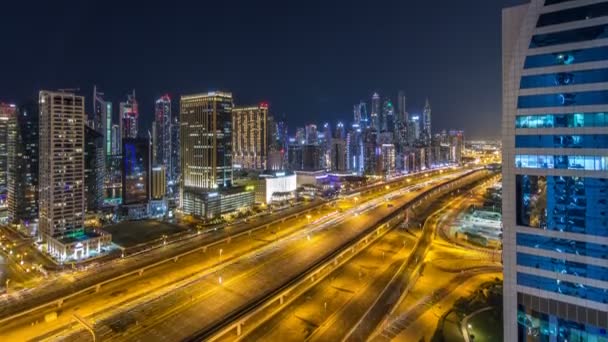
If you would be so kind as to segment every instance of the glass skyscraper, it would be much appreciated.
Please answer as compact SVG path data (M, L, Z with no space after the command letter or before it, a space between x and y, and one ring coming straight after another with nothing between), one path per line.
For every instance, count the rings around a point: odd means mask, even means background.
M570 0L534 0L530 3L503 10L503 160L504 336L504 341L608 341L608 170L608 1Z

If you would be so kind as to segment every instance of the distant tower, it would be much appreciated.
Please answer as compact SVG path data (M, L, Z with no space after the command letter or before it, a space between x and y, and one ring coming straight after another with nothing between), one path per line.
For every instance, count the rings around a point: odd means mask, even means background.
M172 155L171 151L172 147L171 120L171 98L166 94L156 100L155 105L154 140L155 146L153 146L153 151L155 151L155 158L152 163L156 166L160 165L165 167L165 174L167 179L173 179L172 172Z
M123 139L130 138L137 138L138 132L138 105L135 94L135 89L132 94L128 96L127 101L120 103L120 121L122 137Z
M407 98L404 91L400 90L398 94L398 101L397 106L398 120L401 122L407 123L409 120L409 116L407 110Z
M380 126L381 104L381 99L378 93L374 93L372 97L371 108L371 128L372 128L379 131L381 127Z
M431 123L431 107L428 99L427 97L423 113L423 128L422 130L425 142L425 143L429 144L432 136Z
M391 133L394 129L394 121L395 123L394 116L395 118L394 112L394 108L392 103L390 99L386 98L383 104L382 112L381 131L383 132L387 132L391 131Z

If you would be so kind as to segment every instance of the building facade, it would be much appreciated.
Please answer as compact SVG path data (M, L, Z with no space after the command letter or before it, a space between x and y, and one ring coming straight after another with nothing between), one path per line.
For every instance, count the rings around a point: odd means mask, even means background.
M504 314L504 341L607 341L608 316L608 146L608 1L564 0L534 0L527 4L505 9L503 13L503 204Z
M104 201L104 197L105 189L104 184L106 159L104 145L104 138L102 134L87 124L85 127L85 185L86 211L96 211L102 208Z
M122 138L137 138L138 134L138 121L139 117L138 104L135 94L135 89L132 94L128 95L127 101L120 103L120 128Z
M216 192L218 188L227 188L231 186L233 178L232 165L232 117L233 101L232 94L227 92L208 92L210 93L181 96L180 105L180 121L181 184L181 204L185 213L202 213L201 208L193 207L201 204L200 199L208 197L199 194L210 192Z
M28 235L35 235L37 231L38 213L38 166L39 150L38 106L36 101L29 101L19 106L15 119L10 122L8 146L8 218L10 223L22 224Z
M264 103L257 106L243 107L235 107L232 111L232 149L233 165L244 169L263 170L267 169L268 143L268 105Z
M153 164L159 166L164 166L166 171L167 179L172 179L172 174L173 169L172 164L173 160L172 155L172 137L171 126L172 128L171 101L169 95L165 94L155 101L155 116L154 127L155 135L153 150L155 150Z
M16 105L10 104L0 103L0 222L6 223L8 220L8 192L9 150L9 136L14 133L16 128L15 124L17 113Z
M39 130L40 139L39 152L39 228L42 239L47 241L52 238L58 238L82 230L84 225L85 198L84 193L84 147L85 114L84 110L85 102L84 97L68 92L41 91L39 95L39 107L40 111Z
M123 161L122 184L123 205L145 205L150 201L151 177L151 148L149 139L132 139L123 139Z

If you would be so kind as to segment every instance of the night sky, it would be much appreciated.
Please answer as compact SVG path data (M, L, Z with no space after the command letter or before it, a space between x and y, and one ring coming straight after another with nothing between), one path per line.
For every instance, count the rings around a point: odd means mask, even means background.
M168 92L174 100L174 112L178 109L179 95L219 89L233 92L237 106L269 101L274 117L285 117L292 132L299 126L312 122L351 122L353 104L361 100L368 101L374 91L395 98L399 88L407 92L409 113L419 113L427 95L432 105L434 129L464 128L468 137L491 137L499 135L501 99L500 60L500 8L524 2L520 0L473 0L315 1L194 1L189 3L177 1L86 1L77 2L57 1L3 1L0 25L3 39L0 57L0 101L15 102L37 96L38 89L79 88L86 97L89 111L93 84L97 84L116 108L130 90L136 88L144 130L152 120L154 98Z

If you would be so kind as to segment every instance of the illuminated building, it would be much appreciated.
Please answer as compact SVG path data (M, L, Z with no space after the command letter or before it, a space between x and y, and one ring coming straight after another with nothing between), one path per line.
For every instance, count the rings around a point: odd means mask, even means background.
M84 98L67 91L40 91L39 100L40 113L39 128L40 139L39 170L40 195L39 200L39 235L46 242L47 250L52 256L62 261L70 259L76 260L88 257L95 253L100 253L112 237L95 232L85 232L84 227L84 217L85 205L84 182L85 178L84 169L85 127Z
M354 115L354 124L359 125L362 127L367 127L369 123L369 121L367 115L366 103L362 101L358 104L354 105L354 111L353 109Z
M370 127L378 131L381 129L380 117L381 113L381 101L380 96L377 92L372 95L371 106L371 119Z
M390 99L386 99L383 104L382 110L381 125L381 132L393 132L395 125L395 121L394 108L392 103Z
M178 190L179 186L179 182L181 175L180 150L180 125L178 115L173 115L172 119L171 130L171 142L172 146L171 151L171 166L172 170L171 172L172 178L168 180L168 186L167 190L169 196L172 201L177 200L179 192Z
M150 198L151 158L150 143L148 139L136 139L128 138L123 140L123 167L122 188L123 206L136 205L143 205L147 204Z
M503 136L503 190L504 334L504 341L607 341L608 337L608 61L608 2L576 0L534 0L529 3L503 10Z
M152 168L152 192L151 199L158 200L163 198L166 194L166 175L164 166L156 166Z
M14 104L10 104L0 103L0 222L6 223L8 219L8 182L9 160L9 136L16 128L14 122L16 121L17 109Z
M120 103L120 126L121 136L123 139L130 138L137 138L138 134L138 116L139 118L138 104L135 95L135 89L132 94L128 95L127 101Z
M310 124L305 126L305 144L313 145L318 144L319 137L318 134L317 126L313 124Z
M38 185L39 135L38 121L39 115L37 101L29 101L20 106L14 120L10 121L8 143L8 218L10 223L21 224L27 235L36 235L38 223Z
M232 153L233 165L244 169L257 170L262 170L266 169L268 150L268 105L264 103L257 106L243 107L235 107L232 111Z
M87 212L99 210L103 206L104 198L104 193L105 161L106 159L104 147L104 137L100 132L85 124L85 154L84 158L85 178L85 192L86 204L85 208Z
M297 177L293 172L280 171L278 172L266 172L260 175L260 179L256 188L256 202L260 203L269 204L275 202L279 202L295 198L295 192L297 188Z
M155 120L153 125L155 138L153 141L153 150L157 153L153 153L155 158L153 161L154 164L164 166L166 171L167 179L173 179L172 170L173 172L172 161L172 135L171 128L172 124L171 105L171 98L166 94L155 101Z
M382 170L385 175L392 175L395 171L395 148L393 144L382 144L381 148Z
M205 217L211 217L206 213L207 207L202 205L201 199L208 198L207 193L216 193L219 188L231 188L233 178L232 165L232 119L233 99L231 93L223 92L211 92L204 94L187 95L181 97L180 106L180 136L181 170L182 174L181 183L181 204L184 212L196 214Z
M426 145L430 144L431 136L432 138L431 121L431 107L428 99L427 97L426 101L422 116L422 133L421 131L423 141Z
M121 126L113 124L111 130L111 155L119 155L121 154L122 142L122 136L120 128L120 127Z

